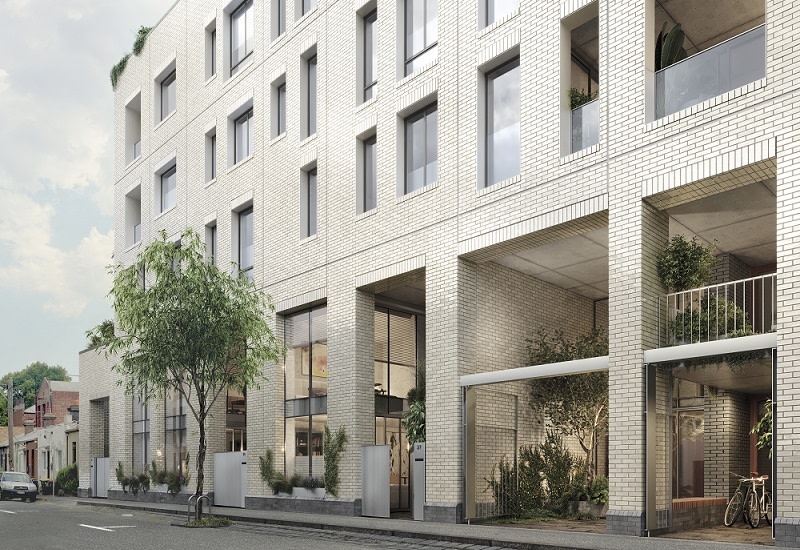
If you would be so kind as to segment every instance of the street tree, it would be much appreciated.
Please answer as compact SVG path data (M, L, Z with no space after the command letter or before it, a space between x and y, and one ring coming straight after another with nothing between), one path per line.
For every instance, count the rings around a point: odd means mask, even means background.
M51 381L70 381L71 379L67 372L63 367L56 365L49 365L46 363L37 361L30 364L20 371L8 373L0 379L0 386L5 389L8 385L9 380L13 380L14 386L15 394L24 398L25 407L29 407L35 404L36 396L42 381L45 378ZM0 425L7 425L7 411L5 399L0 399Z
M100 324L87 336L116 361L113 369L121 375L126 394L139 395L147 399L176 393L183 396L198 426L199 440L196 458L196 495L203 494L207 439L206 423L217 401L225 398L228 387L242 390L257 388L266 364L278 361L283 355L283 345L270 328L274 307L270 298L234 266L235 275L228 274L206 260L203 245L195 232L187 228L178 244L169 241L165 232L139 253L134 264L110 266L113 283L110 293L117 320L116 329L112 331ZM203 507L197 506L196 518L200 519Z

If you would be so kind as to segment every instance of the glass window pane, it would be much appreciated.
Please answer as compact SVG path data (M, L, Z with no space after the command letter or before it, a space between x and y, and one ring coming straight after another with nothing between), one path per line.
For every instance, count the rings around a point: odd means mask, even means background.
M364 206L363 211L367 211L375 208L377 200L377 153L376 138L372 137L364 142L364 160L365 164L364 171Z
M310 136L316 133L317 129L317 57L315 56L308 60L308 91L308 122L307 135Z
M307 198L308 202L307 207L308 224L307 231L307 236L315 235L317 231L317 169L308 172L308 183Z
M285 116L286 112L286 88L285 84L281 84L278 88L277 132L276 136L280 135L286 131L286 120Z
M487 19L486 24L487 26L501 19L519 7L519 0L487 0Z
M487 170L487 186L508 179L520 173L520 82L519 63L517 59L487 76L486 110L487 116L486 156Z
M438 118L437 110L434 110L426 115L426 158L425 185L435 182L437 180L438 164L437 136Z
M364 97L365 102L373 96L373 86L377 78L377 51L375 39L375 25L377 17L377 12L373 11L365 17L364 22L364 84L365 88Z
M161 213L171 208L175 205L177 196L176 185L176 167L172 167L161 176Z
M426 22L425 23L425 39L426 47L432 45L438 41L438 0L426 0L425 15Z
M165 118L175 110L176 102L176 74L174 70L162 81L161 88L161 120Z
M240 270L245 271L252 271L254 263L253 225L253 211L252 208L239 213L239 262ZM248 273L248 277L252 280L252 273Z
M416 117L407 121L406 126L406 193L409 193L417 189L422 188L425 184L425 166L426 162L425 158L426 148L425 142L426 130L424 117Z

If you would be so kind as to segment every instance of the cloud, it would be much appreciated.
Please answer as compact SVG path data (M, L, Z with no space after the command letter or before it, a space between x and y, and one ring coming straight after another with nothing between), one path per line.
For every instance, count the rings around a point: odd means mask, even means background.
M15 192L0 184L0 245L5 245L10 252L11 262L7 265L0 266L0 286L15 292L31 292L43 296L42 309L62 317L77 317L90 301L104 295L110 286L110 279L104 268L110 261L113 244L113 231L103 234L94 226L72 250L59 249L51 244L51 220L55 212L51 205L38 203L26 195Z

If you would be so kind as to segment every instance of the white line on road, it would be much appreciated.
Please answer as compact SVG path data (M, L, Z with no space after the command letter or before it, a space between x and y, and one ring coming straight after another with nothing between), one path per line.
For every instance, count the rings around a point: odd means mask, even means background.
M0 512L1 512L9 514L16 514L16 512L4 510L0 510Z
M83 524L79 524L79 526L85 527L87 528L99 530L109 532L113 532L113 530L111 529L106 528L102 527L94 526Z
M127 513L123 514L120 515L123 517L133 517L133 514Z
M132 528L136 527L137 526L129 525L116 525L114 526L105 526L105 528L110 529Z

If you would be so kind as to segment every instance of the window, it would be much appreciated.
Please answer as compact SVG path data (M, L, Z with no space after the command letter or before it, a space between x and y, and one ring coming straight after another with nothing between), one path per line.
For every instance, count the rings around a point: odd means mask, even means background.
M212 127L205 135L205 181L210 182L215 180L217 176L217 142L216 127Z
M240 271L244 273L246 277L252 281L254 278L253 266L254 268L254 243L253 220L253 209L251 207L240 212L238 216L239 227L238 228L238 261Z
M217 36L215 22L206 29L206 70L205 74L207 80L216 75L217 69Z
M137 185L136 187L126 194L125 198L126 242L126 246L131 246L141 241L141 185Z
M277 137L286 132L286 85L284 81L273 88L273 137Z
M437 177L437 106L434 104L405 119L405 179L404 194L412 192L436 181Z
M247 451L246 429L247 419L246 392L233 388L228 388L226 398L226 452Z
M486 127L485 146L486 163L485 186L489 186L520 174L520 78L519 59L515 58L486 74Z
M187 405L184 397L176 392L169 395L165 398L165 466L168 471L186 473L187 466L186 461L187 452L186 437L186 415Z
M206 227L206 260L212 265L217 265L217 226L215 222L214 224Z
M301 217L302 229L301 233L303 237L309 237L315 235L317 231L317 169L315 168L305 173L305 178L304 187L301 194Z
M375 92L375 86L377 82L377 50L376 31L377 9L364 16L364 48L363 53L364 57L363 62L363 101L367 101L373 97Z
M230 21L231 32L230 55L231 77L238 72L243 61L247 59L253 51L254 39L253 0L246 0L231 14Z
M286 467L288 476L294 474L320 476L322 472L322 434L327 421L327 391L328 383L327 360L327 309L323 306L285 317L284 324L287 350L285 365L285 406L286 426L285 433Z
M132 403L133 407L132 418L132 449L133 455L132 460L133 474L147 473L149 469L150 457L149 449L150 429L149 409L147 403L138 396L134 396Z
M161 120L163 120L175 110L176 106L176 71L172 70L161 82Z
M366 212L375 208L377 200L377 145L376 136L374 135L362 141L362 150L361 183L358 195L359 202L358 211L360 213Z
M306 137L316 134L317 128L317 56L313 55L307 62L307 113L307 118Z
M253 151L254 134L253 121L253 110L250 109L234 121L235 133L234 142L235 164L251 155Z
M161 175L160 196L160 212L164 212L169 209L175 206L177 197L176 180L176 166L174 165Z
M482 6L485 10L485 26L488 26L506 16L519 8L519 0L480 0L486 5Z
M301 0L301 15L304 15L316 7L317 0Z
M435 59L437 54L438 26L438 0L405 0L405 75L411 74Z
M128 164L141 157L141 93L139 92L125 105L125 163Z
M276 39L284 33L286 29L286 0L272 0L272 40Z

